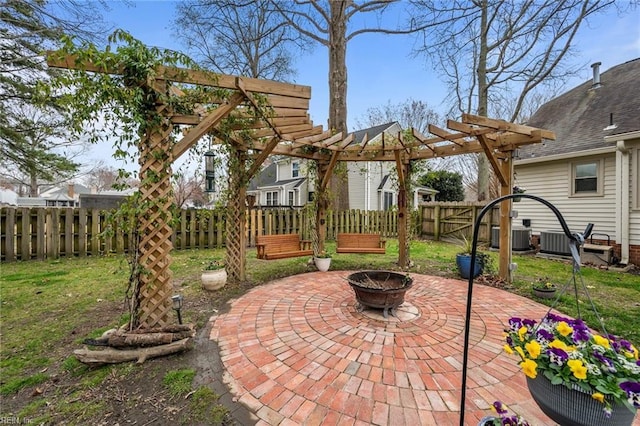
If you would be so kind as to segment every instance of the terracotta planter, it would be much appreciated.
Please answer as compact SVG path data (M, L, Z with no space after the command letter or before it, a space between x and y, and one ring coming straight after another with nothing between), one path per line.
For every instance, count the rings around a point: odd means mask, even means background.
M320 258L314 257L314 262L318 270L322 272L325 272L329 270L331 261L331 258Z
M219 289L223 287L226 283L227 278L227 274L225 269L220 269L216 270L207 270L203 271L201 277L202 285L204 289L210 291L214 291Z

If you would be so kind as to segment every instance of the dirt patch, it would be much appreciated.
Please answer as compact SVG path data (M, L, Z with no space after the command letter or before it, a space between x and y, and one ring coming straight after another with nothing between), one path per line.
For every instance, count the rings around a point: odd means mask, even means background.
M91 368L73 362L72 351L82 347L81 340L93 331L109 326L104 319L111 318L115 321L123 314L122 302L99 302L86 313L85 320L73 330L47 356L51 359L56 359L55 363L29 374L43 373L50 378L41 384L24 388L15 394L0 397L1 410L0 419L15 419L19 416L22 422L29 421L50 425L78 425L82 424L109 425L250 425L255 423L249 411L241 404L236 401L222 379L224 371L217 345L209 339L212 324L208 321L211 316L228 310L227 301L242 294L250 288L251 284L234 286L230 285L219 291L210 293L173 283L177 291L186 294L183 315L185 319L198 325L198 333L194 340L194 349L183 353L149 360L140 365L133 363ZM173 395L162 381L168 372L183 369L194 369L196 373L192 386L193 390L205 387L213 391L208 394L213 404L199 405L195 399L198 394Z

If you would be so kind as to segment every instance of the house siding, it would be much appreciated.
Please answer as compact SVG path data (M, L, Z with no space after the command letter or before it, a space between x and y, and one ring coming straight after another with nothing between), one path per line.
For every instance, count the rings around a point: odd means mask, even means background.
M366 210L366 200L367 196L366 191L366 183L367 177L363 170L366 170L366 163L361 163L351 162L347 164L349 184L349 207L352 209Z
M613 241L616 237L615 208L615 154L609 154L604 156L579 158L592 160L604 158L603 195L590 197L570 197L571 179L571 159L540 163L520 165L515 165L516 185L526 188L528 194L538 196L550 202L559 210L571 230L576 232L583 231L588 223L594 223L594 232L609 235ZM515 223L524 219L531 219L532 233L538 234L542 231L561 229L560 223L551 210L546 208L535 202L526 200L514 205L514 209L518 211L518 218Z

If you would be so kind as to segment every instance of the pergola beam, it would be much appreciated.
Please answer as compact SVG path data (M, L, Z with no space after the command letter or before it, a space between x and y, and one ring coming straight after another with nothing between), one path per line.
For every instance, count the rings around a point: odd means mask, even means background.
M178 158L183 154L205 134L209 132L214 127L223 119L244 99L244 95L239 92L235 92L229 99L225 105L221 105L213 111L206 117L195 127L190 130L172 149L174 158Z

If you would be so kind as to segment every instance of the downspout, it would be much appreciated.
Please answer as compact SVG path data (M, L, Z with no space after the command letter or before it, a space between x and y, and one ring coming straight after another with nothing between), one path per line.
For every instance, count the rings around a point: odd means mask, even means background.
M630 226L629 222L630 196L629 197L630 190L629 186L630 182L630 151L624 140L616 142L616 187L620 189L616 193L616 211L615 215L616 221L616 234L620 239L618 242L621 248L621 256L620 263L626 265L629 261Z

